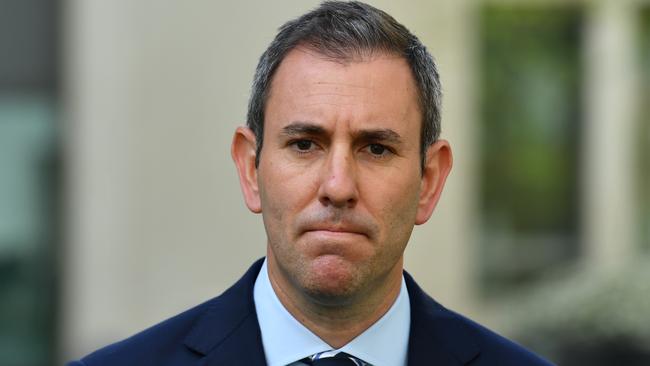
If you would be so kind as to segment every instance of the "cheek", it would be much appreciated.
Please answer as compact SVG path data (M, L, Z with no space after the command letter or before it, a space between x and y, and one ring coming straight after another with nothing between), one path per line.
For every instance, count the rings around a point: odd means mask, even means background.
M284 197L285 193L283 190L283 185L275 183L273 179L267 179L260 185L260 193L263 219L267 227L267 231L271 229L276 232L279 228L279 224L284 220L283 217L287 212L288 199Z
M373 206L372 210L379 216L376 218L382 222L383 233L381 233L383 240L398 246L398 243L405 245L409 237L415 222L417 210L420 186L419 179L413 178L406 181L399 179L385 179L380 187L376 186L377 191L371 196L376 199L371 205Z
M264 221L267 225L267 230L272 229L275 231L290 229L291 223L295 218L309 203L313 199L312 195L314 185L307 172L303 171L298 171L284 167L277 167L270 163L259 176L259 182L261 202Z

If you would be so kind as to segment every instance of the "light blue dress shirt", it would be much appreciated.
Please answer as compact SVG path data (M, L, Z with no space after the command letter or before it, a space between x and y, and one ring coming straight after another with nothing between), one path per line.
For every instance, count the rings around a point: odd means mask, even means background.
M333 350L329 345L305 327L290 314L283 306L272 288L268 275L267 264L265 260L254 285L254 301L261 333L264 350L268 366L285 366L317 353ZM403 277L399 295L389 310L376 322L372 326L341 348L335 351L348 353L374 366L405 366L407 361L407 355L410 325L410 306L408 293Z

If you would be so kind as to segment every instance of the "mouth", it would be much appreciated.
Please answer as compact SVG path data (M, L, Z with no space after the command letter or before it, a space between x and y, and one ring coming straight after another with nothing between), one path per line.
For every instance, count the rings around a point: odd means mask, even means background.
M359 213L345 212L318 211L307 213L299 217L297 223L298 232L303 235L336 241L348 241L371 240L377 231L377 226L369 215L364 215Z
M351 220L346 221L332 222L325 221L317 222L312 222L304 226L302 232L302 241L306 246L305 250L314 258L320 258L320 260L339 260L343 258L351 259L360 257L368 254L372 247L370 234L372 231L369 227Z
M306 230L305 229L305 233L309 233L321 236L333 237L334 238L339 237L341 238L353 236L362 236L367 237L367 235L364 231L359 228L354 227L334 226L314 226L316 227L311 227Z

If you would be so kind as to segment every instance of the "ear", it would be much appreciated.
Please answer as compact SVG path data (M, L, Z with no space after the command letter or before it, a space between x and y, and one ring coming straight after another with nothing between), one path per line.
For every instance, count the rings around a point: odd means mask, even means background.
M425 165L422 174L421 187L415 224L419 225L423 224L429 220L442 192L446 180L452 166L452 154L450 144L445 140L439 140L427 148Z
M255 165L256 155L256 139L252 130L246 127L238 127L235 132L231 147L231 155L236 166L238 173L241 188L245 202L250 211L257 213L261 213L261 204L257 180L257 169Z

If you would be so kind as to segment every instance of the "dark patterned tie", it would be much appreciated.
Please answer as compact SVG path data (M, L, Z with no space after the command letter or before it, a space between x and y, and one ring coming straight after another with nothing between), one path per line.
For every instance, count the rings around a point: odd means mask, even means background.
M364 364L363 362L343 352L341 352L332 357L326 357L317 359L312 361L308 360L304 361L309 365L316 366L363 366Z

